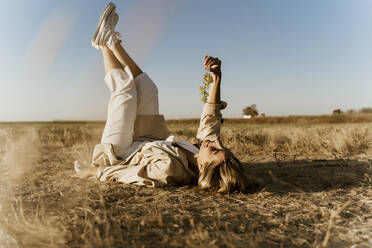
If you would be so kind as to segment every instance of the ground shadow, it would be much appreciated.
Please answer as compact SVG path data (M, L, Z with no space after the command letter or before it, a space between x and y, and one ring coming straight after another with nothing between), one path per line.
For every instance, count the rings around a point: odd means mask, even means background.
M251 163L244 163L244 170L252 179L257 181L260 186L254 191L264 188L268 191L281 192L314 192L335 189L364 184L371 184L372 176L372 162L367 160L366 161L348 160L314 160L310 161L283 162Z

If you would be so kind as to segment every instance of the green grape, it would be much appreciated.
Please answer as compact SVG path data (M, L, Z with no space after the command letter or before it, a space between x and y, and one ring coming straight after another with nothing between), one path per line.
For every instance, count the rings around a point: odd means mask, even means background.
M202 80L203 86L199 86L200 93L202 96L201 101L205 103L209 94L208 95L208 90L210 85L213 81L213 78L208 72L203 75Z
M211 75L207 72L207 74L206 72L203 76L203 79L202 80L204 84L208 85L213 82L213 79Z

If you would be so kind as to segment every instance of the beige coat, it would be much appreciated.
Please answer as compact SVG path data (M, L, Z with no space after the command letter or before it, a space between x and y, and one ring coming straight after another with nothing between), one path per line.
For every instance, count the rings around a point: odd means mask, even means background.
M165 123L163 116L145 116L137 118L134 137L134 141L126 156L119 159L115 154L111 144L100 144L96 145L93 153L92 166L98 167L97 178L101 181L117 181L122 183L154 187L161 187L167 185L180 185L189 184L196 180L198 175L189 167L185 152L179 147L181 147L193 153L198 153L199 149L187 141L173 136L166 138ZM197 136L200 141L217 139L220 135L221 115L220 110L225 108L227 104L224 101L219 104L204 104ZM156 136L147 134L152 133L154 128L159 131Z

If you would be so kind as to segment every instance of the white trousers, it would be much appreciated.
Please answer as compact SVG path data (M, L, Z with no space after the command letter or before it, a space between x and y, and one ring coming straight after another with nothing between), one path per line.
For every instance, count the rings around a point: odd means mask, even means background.
M114 149L116 156L122 157L130 147L133 142L134 127L137 115L159 115L158 92L156 85L145 72L134 78L128 66L123 69L113 69L106 74L105 81L111 92L111 94L108 106L107 121L102 136L101 143L111 143Z

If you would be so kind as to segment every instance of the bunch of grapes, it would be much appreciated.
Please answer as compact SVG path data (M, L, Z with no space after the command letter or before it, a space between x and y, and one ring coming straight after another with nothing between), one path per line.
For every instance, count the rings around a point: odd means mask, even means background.
M201 101L205 103L207 102L208 95L208 90L210 85L213 81L212 75L208 73L208 72L203 75L202 80L203 85L201 86L199 86L200 93L202 97L201 96Z

